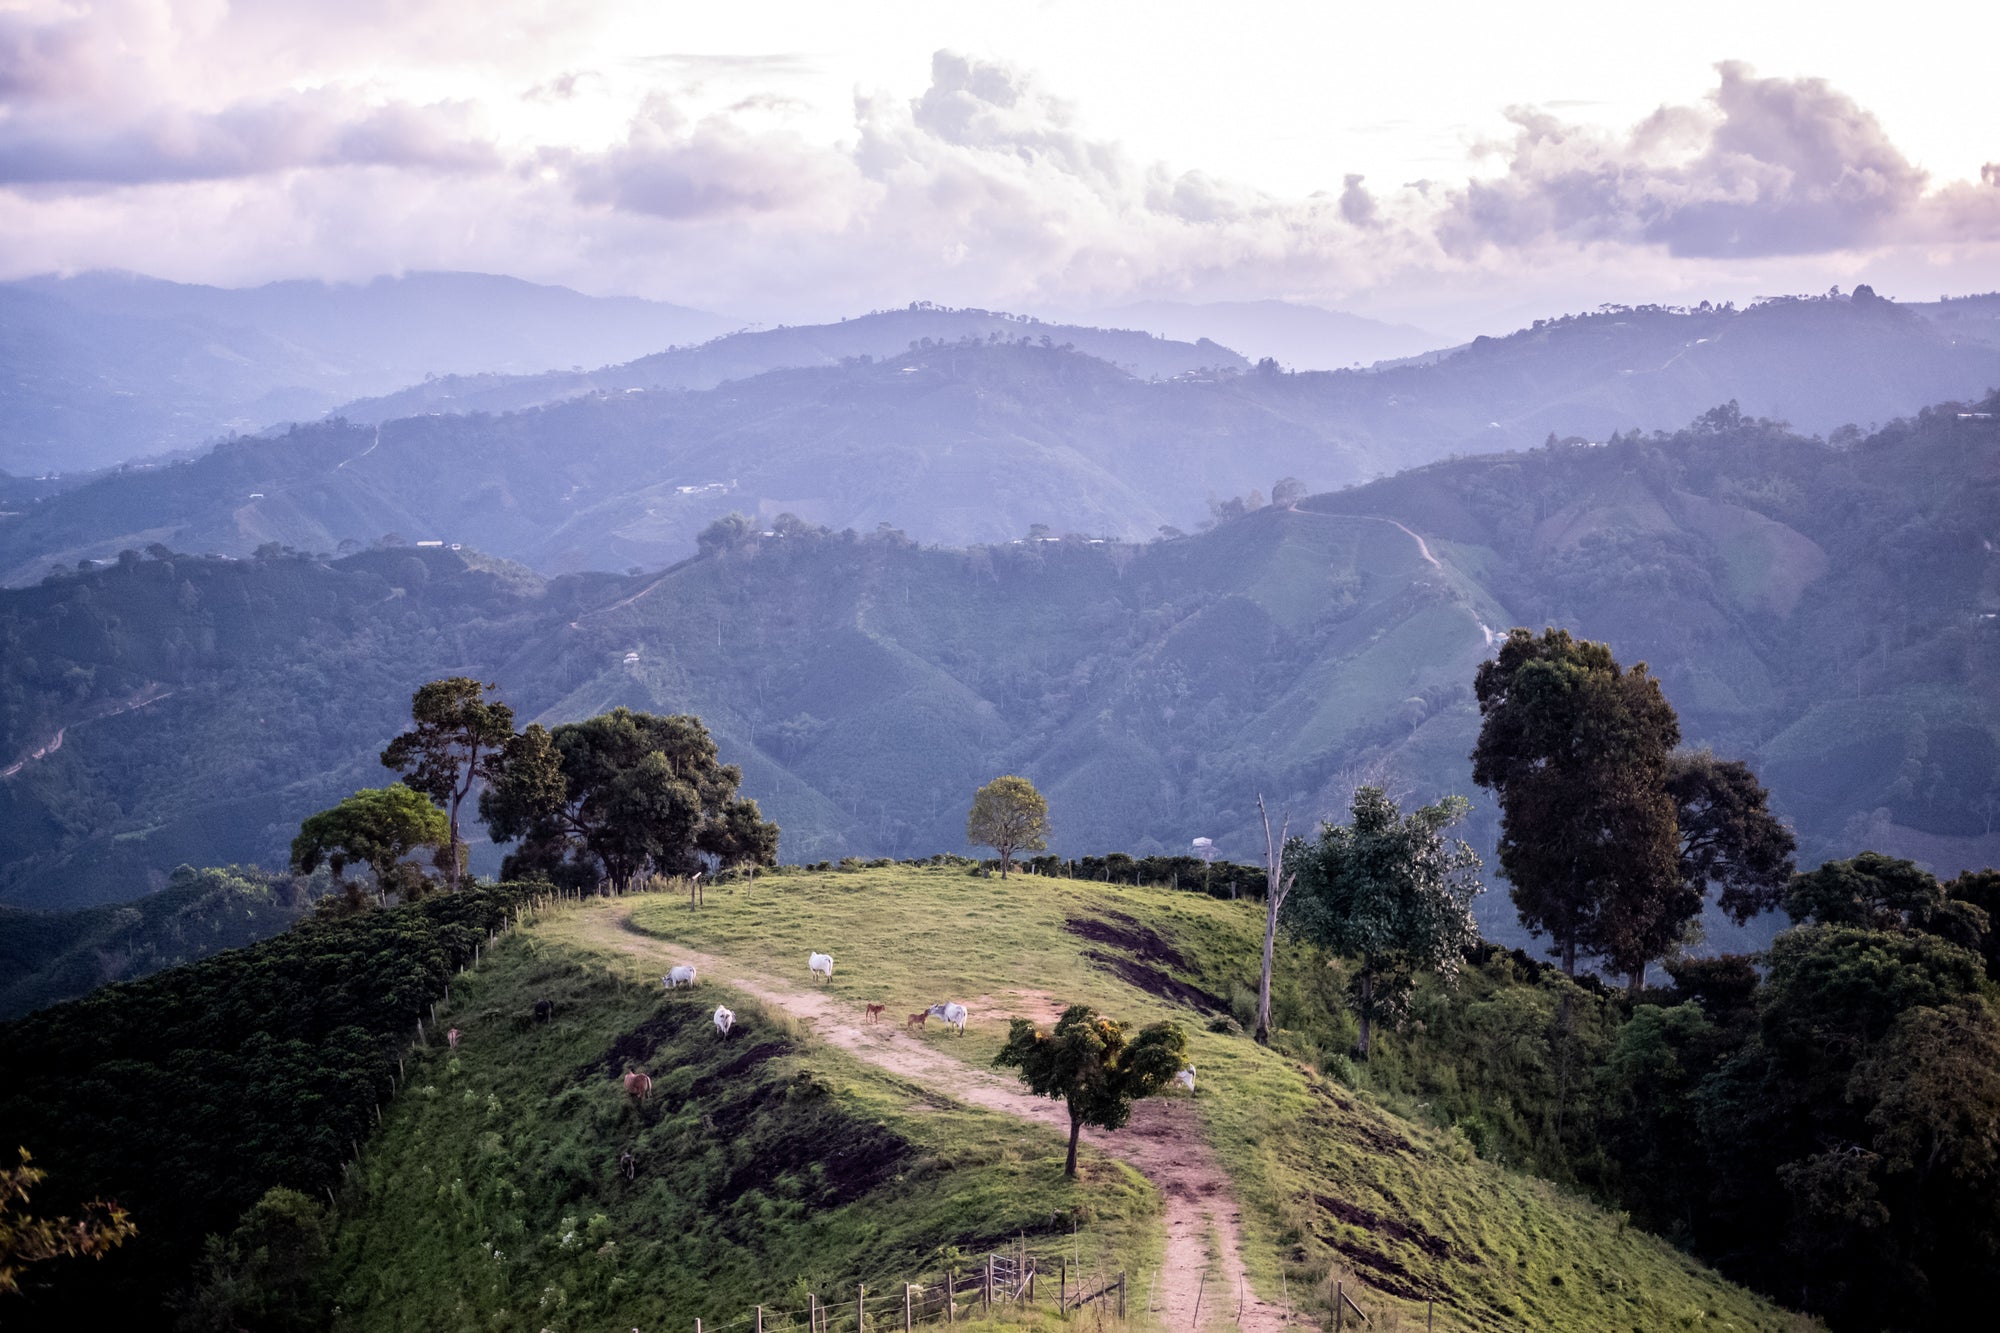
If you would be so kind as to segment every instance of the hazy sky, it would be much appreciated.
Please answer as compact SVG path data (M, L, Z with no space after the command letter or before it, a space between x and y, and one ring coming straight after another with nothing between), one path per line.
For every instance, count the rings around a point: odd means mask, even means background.
M1087 308L1139 299L1293 298L1462 332L1607 300L1737 298L1866 282L1906 298L2000 287L2000 129L1993 66L2000 7L1910 0L1892 7L1755 3L1419 5L1092 3L525 3L520 0L101 0L0 0L0 276L107 266L230 285L296 275L348 279L411 268L475 269L663 298L768 320L813 318L920 299L1015 308Z

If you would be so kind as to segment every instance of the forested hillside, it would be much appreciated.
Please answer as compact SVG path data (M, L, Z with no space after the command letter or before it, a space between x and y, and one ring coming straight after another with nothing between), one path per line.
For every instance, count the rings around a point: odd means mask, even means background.
M698 713L745 774L743 786L783 828L785 860L920 854L961 845L968 794L998 771L1025 773L1049 796L1059 852L1178 851L1200 835L1249 860L1255 795L1309 818L1338 809L1357 776L1377 776L1418 793L1471 792L1472 672L1507 626L1559 623L1651 664L1681 716L1686 741L1752 762L1799 833L1803 864L1869 847L1918 856L1946 875L1992 861L2000 727L1990 687L2000 649L2000 588L1990 523L2000 508L2000 424L1945 407L1863 438L1824 444L1722 411L1684 432L1443 463L1384 483L1247 513L1203 534L1137 546L1056 538L958 550L917 547L898 532L834 533L792 519L716 525L701 556L655 575L542 577L451 550L385 547L330 561L273 550L249 562L141 555L0 596L1 900L39 907L117 901L159 886L175 864L278 863L301 817L385 776L376 759L423 680L461 672L497 682L521 719L572 720L615 706ZM1485 928L1498 939L1520 940L1491 898ZM1492 837L1492 810L1477 807L1475 842Z
M192 462L119 474L27 503L0 520L0 581L31 582L51 567L162 541L178 550L243 555L268 542L328 553L387 536L461 543L549 572L658 566L687 557L704 525L735 509L769 524L780 512L863 533L884 522L925 543L1011 541L1039 523L1056 532L1146 541L1164 526L1190 531L1230 498L1259 494L1287 475L1324 491L1457 454L1531 448L1552 434L1601 442L1614 432L1674 428L1725 400L1808 433L1886 421L1928 402L1977 396L2000 384L2000 345L1985 336L1978 302L1951 302L1949 323L1858 293L1855 299L1777 300L1744 309L1619 308L1554 320L1415 363L1354 372L1281 374L1273 362L1248 371L1224 348L1020 321L986 312L914 308L828 326L744 334L585 376L437 387L271 438L233 439Z

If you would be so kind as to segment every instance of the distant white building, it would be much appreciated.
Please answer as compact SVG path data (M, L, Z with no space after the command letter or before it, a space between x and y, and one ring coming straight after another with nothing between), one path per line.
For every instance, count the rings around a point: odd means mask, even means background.
M1205 862L1212 862L1216 855L1216 849L1214 841L1207 837L1198 837L1192 840L1191 846L1193 854Z
M625 665L630 666L637 665L640 660L640 654L636 651L628 651L624 656L623 661Z

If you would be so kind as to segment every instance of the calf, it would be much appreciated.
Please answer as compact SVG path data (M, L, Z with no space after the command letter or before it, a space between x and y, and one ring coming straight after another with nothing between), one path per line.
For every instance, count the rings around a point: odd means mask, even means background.
M638 1070L630 1070L623 1077L624 1091L630 1096L642 1102L648 1099L653 1086L653 1080L645 1072Z
M906 1022L906 1027L914 1029L925 1028L929 1014L928 1010L908 1015Z
M886 1005L877 1003L872 1003L865 1006L865 1014L869 1021L874 1022L879 1021L879 1017L885 1011Z

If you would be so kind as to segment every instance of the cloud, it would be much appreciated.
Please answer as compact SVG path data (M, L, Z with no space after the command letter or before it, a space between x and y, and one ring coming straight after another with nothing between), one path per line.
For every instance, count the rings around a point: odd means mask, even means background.
M1719 64L1719 85L1704 106L1662 107L1621 137L1567 124L1540 110L1517 108L1507 113L1517 129L1510 143L1500 146L1507 169L1498 179L1474 181L1452 194L1437 231L1447 250L1463 255L1487 246L1518 249L1551 243L1615 242L1662 247L1674 256L1705 258L1814 254L1881 244L1922 211L1927 176L1887 138L1876 118L1820 79L1759 78L1743 63Z
M847 173L838 157L788 132L754 134L721 115L689 123L670 98L656 95L639 111L622 142L600 154L551 153L544 160L567 173L580 202L673 221L715 219L776 212L825 203Z
M292 169L354 165L403 167L450 173L494 169L500 162L497 152L466 129L466 108L448 103L422 107L401 103L369 105L341 92L319 91L233 105L208 115L167 107L135 121L106 125L54 113L12 118L0 123L0 184L93 186L202 181L251 176Z

